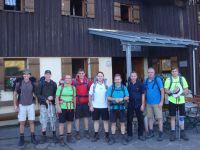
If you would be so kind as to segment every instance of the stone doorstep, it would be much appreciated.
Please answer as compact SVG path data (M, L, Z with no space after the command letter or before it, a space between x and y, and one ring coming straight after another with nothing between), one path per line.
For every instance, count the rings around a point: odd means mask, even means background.
M0 127L10 126L14 126L18 125L18 120L16 119L12 119L14 120L10 120L0 121ZM35 121L38 122L39 122L39 117L36 117Z

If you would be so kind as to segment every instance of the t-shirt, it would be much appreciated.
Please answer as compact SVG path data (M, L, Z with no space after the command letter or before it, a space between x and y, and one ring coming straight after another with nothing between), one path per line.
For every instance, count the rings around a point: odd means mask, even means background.
M120 87L116 87L110 86L107 91L107 97L118 98L123 98L129 96L128 90L127 90L126 86L123 85L123 88L122 85ZM124 110L125 108L125 106L123 104L125 103L124 99L121 103L120 101L120 104L118 104L114 101L111 101L110 104L110 109L113 109L118 110L116 109ZM112 92L113 90L113 94Z
M102 84L96 83L95 91L92 90L94 90L94 86L95 84L93 83L90 88L89 93L91 95L93 95L94 99L93 97L92 104L94 108L106 108L108 107L107 104L106 92L107 90L104 84Z
M152 105L159 104L161 100L161 91L159 90L163 89L163 83L161 79L162 78L156 77L155 77L151 80L147 79L149 78L146 79L144 84L145 84L146 95L147 103L148 104ZM156 81L153 80L157 79L156 80ZM157 85L156 83L157 80Z
M129 95L129 102L128 107L131 108L140 108L142 104L142 94L146 93L145 92L145 89L143 84L141 84L143 83L139 81L135 81L137 82L133 84L131 81L128 87Z
M73 99L76 95L76 91L75 87L71 86L66 86L66 84L63 88L63 89L60 99L64 102L60 104L61 109L74 109L74 106ZM61 93L62 86L60 86L57 88L56 95L56 96L60 96L60 91Z
M185 78L183 77L181 77L182 78L182 85L181 85L180 80L179 78L181 78L179 77L175 77L177 78L172 77L172 82L170 90L169 88L170 86L170 78L167 78L165 82L164 87L165 89L169 89L171 92L172 91L176 88L174 87L181 86L184 86L181 88L185 89L188 88L188 84ZM182 95L176 99L175 97L171 96L168 97L168 100L173 103L176 104L177 101L178 104L182 104L185 103L185 97Z
M20 87L20 83L17 83L15 89L16 93L20 88L21 90L21 91L20 95L17 96L20 96L19 100L19 104L26 105L30 105L34 103L33 94L33 88L32 84L30 80L27 82L26 83L23 79Z

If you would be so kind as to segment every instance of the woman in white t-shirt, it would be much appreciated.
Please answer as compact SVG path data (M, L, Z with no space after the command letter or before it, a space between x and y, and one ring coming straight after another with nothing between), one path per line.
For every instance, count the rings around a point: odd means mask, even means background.
M96 77L96 81L91 85L89 93L89 102L90 110L92 113L92 118L94 122L94 129L95 133L93 138L92 141L95 142L99 139L99 133L98 135L99 129L99 122L100 118L103 120L105 133L106 142L109 142L109 121L108 123L109 117L108 106L107 97L106 99L107 86L104 79L104 76L103 72L98 72Z

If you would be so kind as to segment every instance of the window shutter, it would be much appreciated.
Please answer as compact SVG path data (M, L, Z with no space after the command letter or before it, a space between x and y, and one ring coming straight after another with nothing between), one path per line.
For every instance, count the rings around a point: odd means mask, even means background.
M39 58L28 58L28 64L30 71L31 69L32 75L32 76L36 77L38 80L40 77L40 62Z
M96 74L99 70L99 62L98 58L90 58L91 74L91 78L94 79L94 78L96 75Z
M95 18L95 0L87 0L87 17L94 18Z
M62 15L70 15L70 0L62 0L62 5L61 3L62 7L61 5L62 12Z
M140 21L140 7L138 5L134 5L133 8L133 16L132 14L133 18L133 22L135 23L139 23Z
M120 21L121 19L121 12L120 3L116 2L114 2L114 20L116 20Z
M3 90L4 88L4 77L5 79L4 74L5 76L4 71L4 62L3 58L0 58L0 90Z
M63 77L68 74L68 75L72 75L72 58L61 58L62 66L62 77Z
M25 4L24 8L26 12L34 12L34 0L25 0L24 6Z
M133 7L129 7L128 12L129 10L128 14L129 12L129 22L133 22Z
M0 10L3 10L4 6L4 0L0 0Z
M200 24L200 10L197 15L198 17L198 24Z

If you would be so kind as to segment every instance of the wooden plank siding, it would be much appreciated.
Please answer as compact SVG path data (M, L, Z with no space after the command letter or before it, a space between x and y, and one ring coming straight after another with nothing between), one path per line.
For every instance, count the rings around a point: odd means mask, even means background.
M0 57L40 57L44 56L67 57L88 57L105 56L118 57L125 56L121 49L122 49L119 41L97 36L89 35L88 28L98 28L113 29L133 31L144 31L179 37L180 36L177 7L172 5L142 5L140 2L140 11L141 19L140 23L133 23L117 21L114 20L114 11L113 6L114 2L121 2L127 4L133 4L133 1L125 0L109 0L111 1L103 0L95 0L95 18L75 17L62 15L61 8L61 0L42 0L44 1L35 0L34 13L18 12L4 11L0 11L0 42L2 43L0 46ZM138 55L143 56L143 53Z

